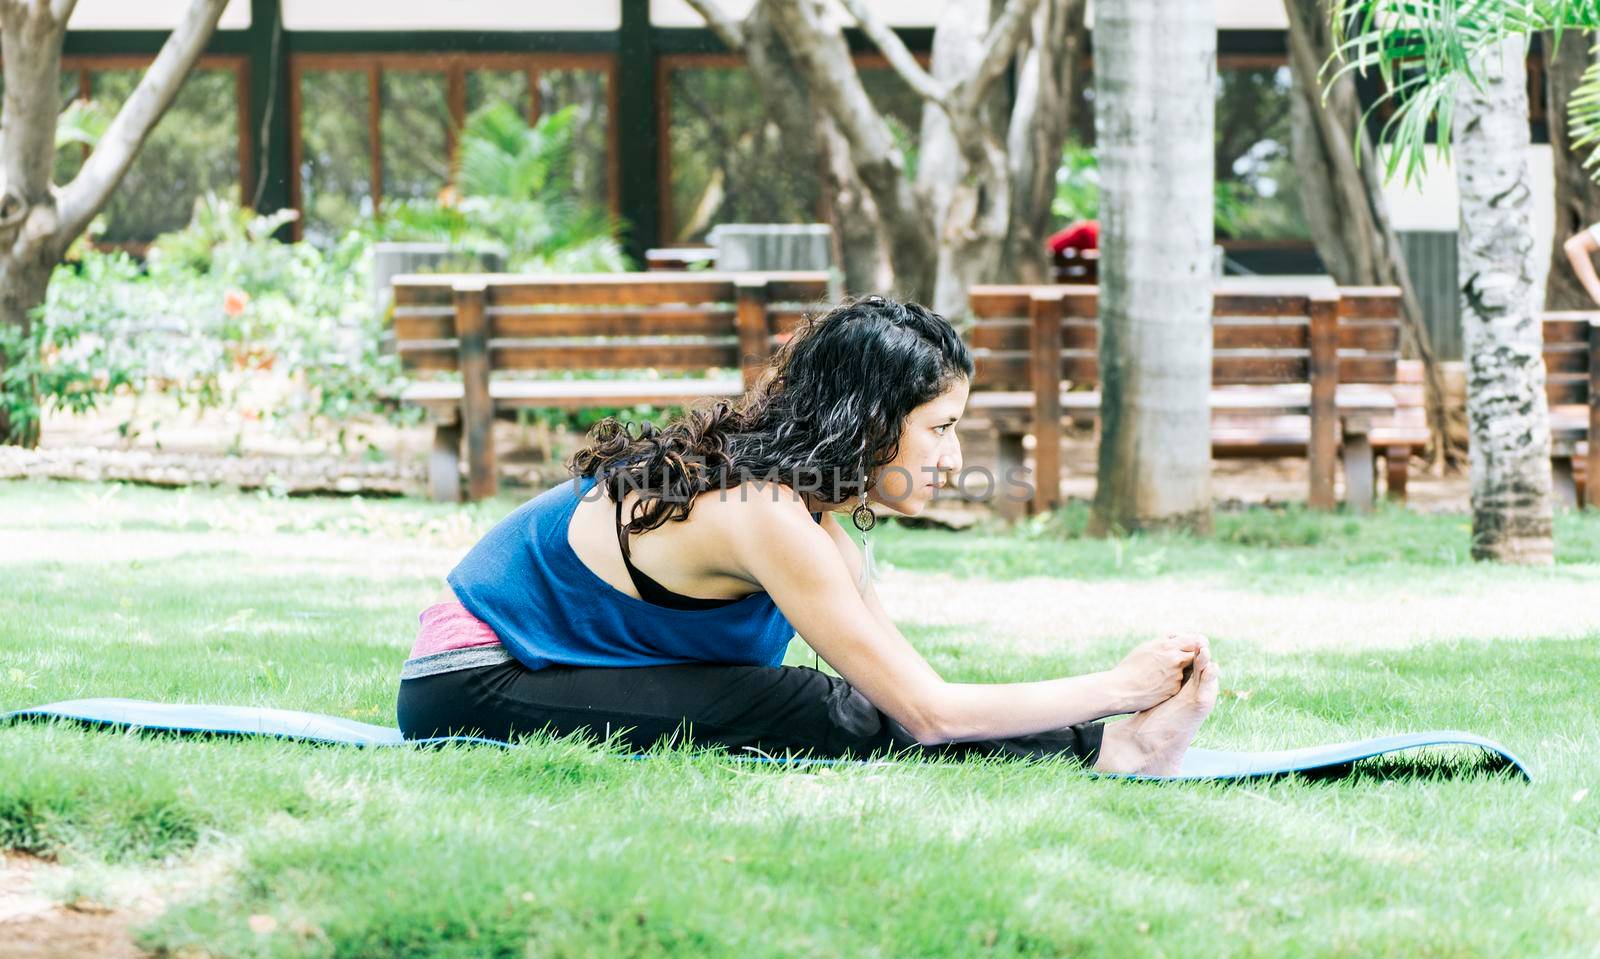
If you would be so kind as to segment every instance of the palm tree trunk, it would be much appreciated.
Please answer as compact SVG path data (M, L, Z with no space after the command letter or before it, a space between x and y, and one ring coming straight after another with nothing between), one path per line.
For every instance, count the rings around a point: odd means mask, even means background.
M1469 452L1474 558L1544 565L1552 561L1552 516L1549 430L1533 236L1531 180L1527 162L1529 138L1524 66L1525 41L1517 36L1489 50L1478 69L1483 88L1462 83L1454 114L1455 166L1460 201L1459 278L1463 329L1468 369Z
M1097 6L1093 31L1096 127L1101 182L1100 359L1102 432L1091 530L1098 534L1173 526L1210 531L1210 388L1214 157L1213 135L1216 28L1213 0L1126 0Z

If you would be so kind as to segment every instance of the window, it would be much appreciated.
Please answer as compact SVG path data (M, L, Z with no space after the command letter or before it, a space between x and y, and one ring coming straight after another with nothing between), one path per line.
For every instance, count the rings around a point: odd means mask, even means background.
M1248 60L1232 63L1224 59L1217 70L1215 116L1215 173L1217 181L1217 235L1222 239L1261 241L1307 241L1310 235L1298 198L1297 177L1290 151L1291 70L1284 64Z
M373 213L372 151L368 118L370 83L365 70L307 70L299 76L299 102L301 145L297 177L300 186L301 230L303 236L321 245L329 245L361 219Z
M159 235L188 225L195 200L210 192L239 200L246 140L240 79L244 62L230 58L204 58L180 89L174 101L151 132L101 213L106 227L99 240L106 243L141 246ZM147 62L125 58L68 58L63 61L60 104L63 110L76 99L92 99L108 119L120 109L144 74ZM90 148L69 146L58 151L52 177L60 185L78 174Z
M772 118L795 104L765 104L742 58L723 55L685 55L664 57L664 82L657 94L665 98L662 242L672 245L703 243L711 227L721 223L816 223L821 217L825 167L817 140L808 134L786 143L786 130ZM921 98L878 58L865 56L856 59L865 90L885 116L907 155L908 170L914 169L916 140L920 130Z
M299 235L322 244L331 242L388 199L434 199L453 181L452 157L457 137L469 113L493 102L512 102L529 118L571 105L575 107L576 146L573 161L576 194L604 210L614 210L611 58L607 55L437 54L302 54L291 57L291 73L299 96L292 123L296 176L292 182L293 204L304 211Z

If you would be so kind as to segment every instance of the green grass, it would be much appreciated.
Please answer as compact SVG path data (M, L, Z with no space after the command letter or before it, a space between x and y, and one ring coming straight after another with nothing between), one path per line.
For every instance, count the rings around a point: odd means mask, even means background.
M1274 748L1409 729L1463 727L1500 740L1536 765L1534 785L1490 775L1243 784L1143 784L1090 779L1067 762L760 768L682 749L636 763L590 743L534 738L518 749L358 750L255 741L200 741L27 724L0 729L0 845L61 859L80 889L114 890L132 881L162 890L168 909L137 929L144 948L227 956L1002 955L1594 955L1600 921L1600 719L1592 700L1600 668L1600 606L1565 611L1561 637L1503 642L1447 639L1400 650L1318 648L1291 653L1239 640L1217 640L1228 689L1200 744L1219 748ZM391 723L396 675L423 606L452 562L512 501L459 509L407 501L302 500L109 486L0 484L0 709L96 695L284 706ZM1211 582L1261 597L1373 588L1447 594L1497 590L1508 603L1533 602L1548 583L1600 582L1600 516L1562 515L1554 569L1507 571L1467 561L1465 518L1386 511L1370 519L1265 511L1219 515L1215 541L1167 535L1110 544L1081 538L1081 514L1070 509L1011 536L879 527L879 557L895 566L983 579L1043 575L1102 581ZM1125 650L1109 640L1026 656L983 656L960 631L907 623L905 632L949 679L1018 680L1103 668ZM272 916L272 932L252 932L249 916Z

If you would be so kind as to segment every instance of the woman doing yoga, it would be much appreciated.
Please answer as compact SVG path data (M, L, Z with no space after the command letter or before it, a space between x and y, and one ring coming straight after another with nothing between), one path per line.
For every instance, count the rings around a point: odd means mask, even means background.
M742 398L694 408L662 430L645 423L636 436L614 419L604 420L566 465L574 478L529 500L488 532L447 576L448 589L421 615L418 639L401 672L397 719L408 739L467 733L505 740L525 733L616 735L629 749L644 750L663 740L820 757L856 757L903 751L948 755L1073 756L1103 772L1173 773L1216 698L1219 674L1203 636L1173 634L1144 643L1102 673L1015 683L949 683L925 661L889 619L874 589L870 546L863 557L839 520L870 530L872 501L902 515L916 516L963 463L954 426L964 411L974 364L970 353L948 321L918 305L868 296L804 322ZM796 632L840 675L780 664Z

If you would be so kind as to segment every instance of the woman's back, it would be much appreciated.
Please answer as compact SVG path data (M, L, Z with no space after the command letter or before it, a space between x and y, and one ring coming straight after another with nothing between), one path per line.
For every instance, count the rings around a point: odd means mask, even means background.
M484 536L447 578L454 594L468 611L488 625L515 657L531 669L556 664L582 666L635 666L690 662L712 662L779 665L795 631L760 585L717 571L715 524L729 520L726 510L738 508L737 495L703 494L687 519L629 539L635 565L648 568L663 587L696 598L726 601L706 609L683 609L655 604L637 595L618 544L614 505L589 477L563 483L525 503Z

